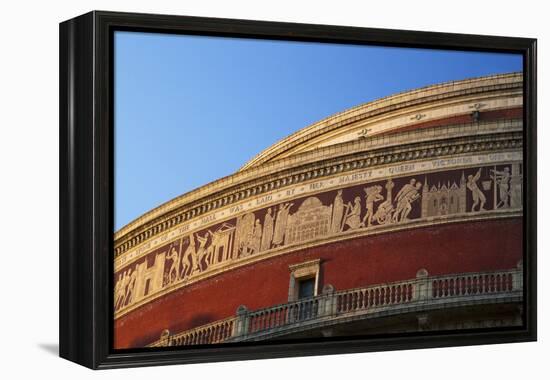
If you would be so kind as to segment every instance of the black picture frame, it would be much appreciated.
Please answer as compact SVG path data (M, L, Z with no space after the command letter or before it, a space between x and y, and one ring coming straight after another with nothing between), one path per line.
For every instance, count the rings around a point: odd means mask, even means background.
M60 356L90 368L97 369L315 355L469 345L535 341L537 336L536 271L536 124L537 120L536 97L536 39L318 25L194 17L94 11L60 23L60 258ZM239 344L150 349L112 350L113 317L113 169L113 34L116 30L305 41L476 51L519 53L523 55L524 69L524 197L524 301L525 320L522 328L438 333L392 335L366 339L362 338L324 341L307 340L260 344Z

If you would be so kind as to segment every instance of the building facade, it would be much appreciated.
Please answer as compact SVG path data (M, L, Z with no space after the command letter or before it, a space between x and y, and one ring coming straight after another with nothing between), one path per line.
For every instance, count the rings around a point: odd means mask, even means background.
M518 326L522 324L522 267L523 77L519 72L440 84L402 93L367 103L328 117L285 138L250 160L237 172L174 199L145 214L115 233L114 348L187 345L312 337L363 335L383 333Z

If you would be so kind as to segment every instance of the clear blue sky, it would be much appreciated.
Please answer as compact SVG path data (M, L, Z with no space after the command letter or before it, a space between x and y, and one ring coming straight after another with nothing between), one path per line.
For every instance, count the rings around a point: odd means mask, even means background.
M211 37L179 36L130 32L115 32L115 229L120 228L145 212L179 195L234 172L251 158L280 139L312 123L342 110L398 92L445 81L522 70L522 57L518 55L375 47Z

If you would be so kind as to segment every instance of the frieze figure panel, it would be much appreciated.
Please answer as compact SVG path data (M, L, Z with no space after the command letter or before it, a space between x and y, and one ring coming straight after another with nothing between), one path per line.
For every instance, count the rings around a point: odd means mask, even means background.
M250 212L187 235L154 251L145 258L115 273L115 310L120 310L162 289L188 280L233 261L283 248L288 245L306 243L363 230L395 226L427 218L441 218L507 209L522 209L522 169L519 163L512 164L475 167L449 171L433 172L421 175L390 178L319 193L315 196L303 197ZM394 197L394 188L399 189Z

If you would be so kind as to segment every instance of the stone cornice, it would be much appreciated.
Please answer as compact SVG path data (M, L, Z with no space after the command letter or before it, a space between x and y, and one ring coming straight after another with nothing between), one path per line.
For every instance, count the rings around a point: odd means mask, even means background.
M252 182L255 187L271 187L270 177L274 176L281 177L277 174L289 168L295 168L321 158L332 158L340 154L350 154L361 148L369 149L378 136L373 136L359 140L321 148L258 165L252 165L247 169L222 178L176 198L144 214L115 233L115 244L117 255L121 251L119 247L127 243L136 245L135 238L140 241L182 222L188 213L192 217L228 202L222 198L216 199L221 192L234 194L254 192L259 191L249 187ZM471 106L477 104L476 99L491 96L521 96L522 73L514 73L442 84L399 94L360 106L327 119L335 122L345 116L357 119L356 112L367 112L368 108L379 113L416 112L414 101L419 101L423 104L442 104L446 102L457 102L451 98L459 97L463 103L467 99ZM311 138L313 133L318 136L321 130L325 133L330 133L323 129L311 126L296 133L308 133ZM263 178L267 184L259 184L257 178ZM324 121L314 124L320 126Z
M287 151L312 139L317 136L327 134L334 130L363 119L371 118L378 115L405 109L412 107L458 97L475 96L492 92L514 89L522 91L523 77L522 73L505 74L448 82L396 94L363 104L333 115L304 128L274 144L259 154L242 167L242 170L267 162Z
M463 153L499 151L522 148L522 134L518 122L510 121L505 123L508 132L495 133L495 128L489 128L482 133L476 133L468 137L474 131L463 126L466 136L457 132L452 139L445 129L444 140L439 140L432 134L430 140L404 144L398 135L385 137L377 143L376 138L358 140L351 143L328 147L322 152L307 153L313 156L293 167L271 164L260 172L256 178L238 186L229 186L213 196L205 196L187 204L181 208L167 213L135 230L131 234L115 240L115 258L125 252L158 234L171 229L183 222L197 217L205 213L250 197L313 179L363 168L374 167L391 163L404 162L427 158L441 157ZM431 130L424 130L418 134L425 133L429 135ZM322 160L318 157L327 157Z

